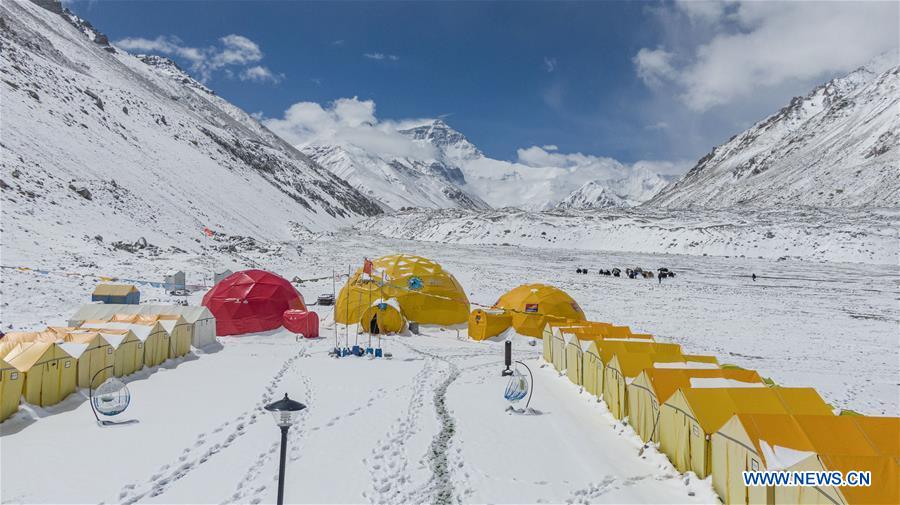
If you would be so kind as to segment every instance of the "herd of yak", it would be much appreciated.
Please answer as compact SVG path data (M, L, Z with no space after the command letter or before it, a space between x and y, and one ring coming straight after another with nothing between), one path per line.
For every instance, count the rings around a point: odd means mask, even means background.
M633 279L641 277L644 278L654 278L654 272L651 270L644 270L639 267L634 268L627 268L624 273L629 278ZM610 270L600 269L598 273L601 275L619 277L622 275L622 270L618 268L614 268ZM660 278L675 277L675 273L664 267L658 268L657 275ZM577 268L575 273L584 274L588 274L589 270L586 268Z

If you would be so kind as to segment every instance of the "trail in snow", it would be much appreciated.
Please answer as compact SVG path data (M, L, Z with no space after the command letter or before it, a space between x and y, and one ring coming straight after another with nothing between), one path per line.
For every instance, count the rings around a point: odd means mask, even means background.
M407 443L411 437L421 429L420 419L423 406L431 385L430 381L434 367L434 359L426 359L423 367L413 377L411 381L412 392L404 414L393 423L384 437L377 442L370 455L362 461L367 464L372 479L373 495L363 494L372 503L402 503L421 502L416 491L410 488L412 484L409 472L410 466Z
M292 368L298 358L306 354L306 348L302 346L299 351L287 359L265 387L264 392L255 408L244 412L233 419L225 422L210 431L198 434L195 443L190 447L184 448L177 459L160 467L158 471L143 483L125 485L120 492L118 498L123 505L130 505L148 498L160 496L175 482L181 479L214 456L231 446L237 439L245 434L248 426L256 423L259 416L264 415L261 408L273 400L276 394L277 387L286 373ZM230 430L226 431L231 426Z
M448 451L451 440L456 430L455 420L446 404L446 394L449 387L460 376L460 369L451 359L419 349L408 343L403 343L410 349L429 358L445 362L449 367L449 372L445 379L434 389L433 402L440 425L440 429L433 439L427 455L432 474L425 487L432 496L431 503L442 504L447 504L459 501L456 494L452 478L452 468L448 461Z

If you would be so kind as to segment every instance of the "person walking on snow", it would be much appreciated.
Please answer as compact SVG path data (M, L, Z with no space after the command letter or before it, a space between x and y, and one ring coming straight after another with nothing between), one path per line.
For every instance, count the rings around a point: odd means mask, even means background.
M752 279L755 283L757 277L755 273L752 273Z

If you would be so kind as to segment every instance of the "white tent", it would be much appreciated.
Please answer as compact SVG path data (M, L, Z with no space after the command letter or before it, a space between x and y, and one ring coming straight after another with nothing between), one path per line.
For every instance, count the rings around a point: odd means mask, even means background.
M99 304L94 303L84 305L69 319L68 324L72 326L77 326L87 320L104 320L117 314L131 315L135 314L148 315L181 315L187 323L192 324L192 346L200 348L215 342L216 330L215 318L206 307L200 306L165 305L143 304L134 305L118 304Z

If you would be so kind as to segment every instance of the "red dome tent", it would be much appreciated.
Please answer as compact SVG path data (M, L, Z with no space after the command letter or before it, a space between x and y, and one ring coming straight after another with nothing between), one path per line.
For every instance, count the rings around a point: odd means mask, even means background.
M303 298L289 282L280 276L266 271L253 269L233 273L219 282L203 297L202 304L208 308L216 318L216 332L218 336L244 334L271 330L282 326L284 311L291 309L306 310Z

